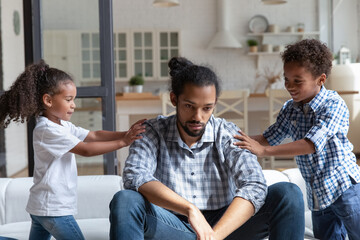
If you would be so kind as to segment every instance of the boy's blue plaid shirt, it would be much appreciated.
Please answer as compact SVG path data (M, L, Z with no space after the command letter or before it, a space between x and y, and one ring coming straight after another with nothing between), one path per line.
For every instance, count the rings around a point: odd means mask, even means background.
M356 157L352 152L353 146L346 137L349 127L349 111L343 99L334 91L327 90L323 86L319 93L308 103L303 105L295 102L291 99L286 102L278 115L276 123L271 126L263 133L270 145L277 145L281 143L284 138L292 138L294 141L306 138L314 143L316 152L312 154L297 156L296 161L306 182L308 204L311 210L316 210L313 195L314 193L318 201L318 205L320 209L324 209L330 205L346 190L352 185L350 177L354 179L356 182L360 182L360 169L356 162Z

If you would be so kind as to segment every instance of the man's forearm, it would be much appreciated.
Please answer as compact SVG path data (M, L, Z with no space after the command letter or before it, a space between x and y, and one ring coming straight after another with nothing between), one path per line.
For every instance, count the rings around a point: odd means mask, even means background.
M161 207L177 212L186 216L188 216L188 213L193 206L190 202L183 198L163 184L158 181L151 181L146 183L139 187L138 191L149 201L154 204Z
M239 197L235 197L224 214L218 222L213 228L216 235L216 239L223 239L225 238L251 218L255 212L255 209L252 203L249 201Z

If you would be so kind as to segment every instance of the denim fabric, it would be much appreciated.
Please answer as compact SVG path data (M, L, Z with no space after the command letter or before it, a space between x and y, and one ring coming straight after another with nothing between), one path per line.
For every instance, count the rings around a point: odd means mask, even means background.
M334 203L327 208L321 211L312 211L312 218L314 231L314 235L316 238L330 240L345 239L347 233L350 240L360 240L360 229L359 225L360 221L360 184L353 184L350 188L343 193Z
M110 204L110 240L126 240L130 239L135 240L151 239L192 240L196 240L196 235L184 216L178 216L171 212L148 202L140 193L130 190L122 190L115 194ZM271 239L284 240L293 239L291 240L304 239L304 231L305 227L304 218L304 206L302 193L296 185L291 183L282 182L269 186L268 193L265 203L259 211L242 226L225 239L261 239L267 236ZM214 226L226 210L227 206L218 210L214 210L202 211L205 217L211 226Z
M52 236L58 240L85 240L85 239L76 221L72 215L55 217L41 216L30 215L32 220L32 223L30 233L29 240L49 240Z

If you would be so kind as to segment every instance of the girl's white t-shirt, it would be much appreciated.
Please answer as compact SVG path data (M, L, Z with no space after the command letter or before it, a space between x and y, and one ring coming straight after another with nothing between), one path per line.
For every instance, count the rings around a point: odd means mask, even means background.
M30 194L27 206L26 211L33 215L42 216L58 216L73 215L77 213L77 168L74 154L69 151L76 146L79 142L84 140L90 131L77 126L67 121L61 121L61 125L55 123L49 120L45 117L39 117L33 133L34 159L34 175L33 180L34 184L30 190Z

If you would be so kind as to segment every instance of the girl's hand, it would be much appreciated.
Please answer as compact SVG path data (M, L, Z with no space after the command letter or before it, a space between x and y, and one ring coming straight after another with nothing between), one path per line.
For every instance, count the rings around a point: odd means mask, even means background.
M237 142L236 142L233 144L243 149L246 149L250 151L254 154L260 157L264 156L265 152L265 147L263 146L258 142L250 137L240 130L239 131L240 135L234 135L235 138L241 141Z
M123 140L127 147L129 145L133 142L138 139L141 139L142 137L140 134L144 132L145 132L145 126L141 125L146 121L146 119L142 119L133 124L130 128L125 134L123 138Z

